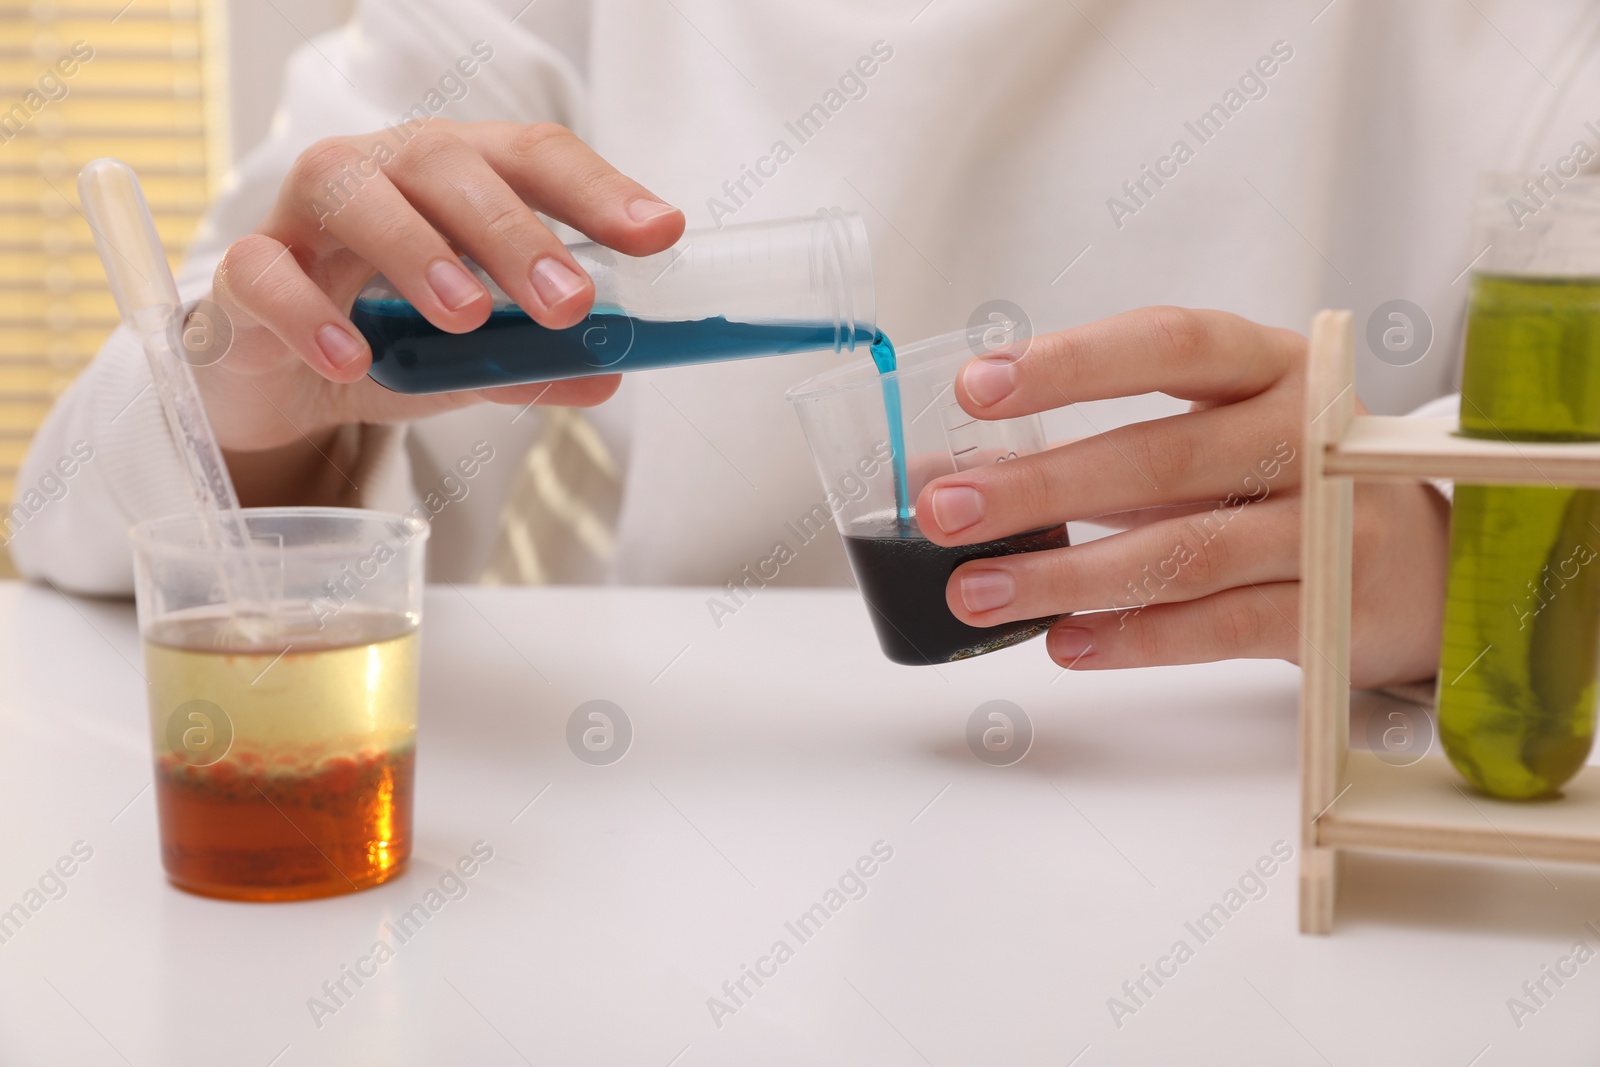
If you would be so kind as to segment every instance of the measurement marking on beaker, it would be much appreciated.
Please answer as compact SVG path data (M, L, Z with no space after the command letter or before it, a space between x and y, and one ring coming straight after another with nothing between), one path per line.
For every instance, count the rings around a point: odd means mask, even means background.
M255 678L250 684L252 686L259 682L264 675L292 649L293 645L291 644L285 647Z
M978 446L975 445L953 452L952 455L957 458L978 450Z
M1450 684L1452 686L1461 680L1462 677L1476 665L1487 653L1493 647L1491 643L1472 660Z
M975 419L969 419L968 421L952 426L947 427L948 430L952 431L960 430L976 424L979 421Z

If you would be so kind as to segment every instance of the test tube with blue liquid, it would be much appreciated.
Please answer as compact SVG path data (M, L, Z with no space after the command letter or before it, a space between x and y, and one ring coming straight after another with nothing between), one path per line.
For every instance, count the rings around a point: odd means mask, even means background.
M553 331L536 323L476 264L465 262L493 296L493 308L486 324L466 334L451 334L429 323L384 276L373 278L356 300L350 316L374 353L370 377L390 390L411 394L450 392L820 350L855 352L866 348L880 372L896 369L894 345L876 327L874 283L867 232L858 213L827 207L810 216L689 231L668 251L635 258L589 242L567 246L594 283L597 295L591 315L573 327ZM898 383L887 377L881 382L897 488L897 520L909 527Z
M591 315L573 327L556 330L541 327L475 264L467 263L493 295L493 309L486 324L467 334L451 334L432 325L380 275L356 299L350 318L372 346L371 377L386 388L408 394L440 393L819 350L854 352L880 343L892 361L892 350L877 332L872 268L866 231L859 214L832 207L803 218L732 225L688 232L670 250L635 258L589 242L568 245L573 257L595 282L596 298Z

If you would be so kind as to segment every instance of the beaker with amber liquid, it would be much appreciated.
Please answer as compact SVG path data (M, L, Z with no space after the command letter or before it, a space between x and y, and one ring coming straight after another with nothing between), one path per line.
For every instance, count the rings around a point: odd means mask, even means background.
M223 586L228 576L195 515L180 515L140 524L133 532L139 617L144 646L163 866L174 886L203 895L251 901L297 900L347 893L379 884L403 873L410 855L425 524L413 518L346 509L246 509L251 562L263 600L247 602Z

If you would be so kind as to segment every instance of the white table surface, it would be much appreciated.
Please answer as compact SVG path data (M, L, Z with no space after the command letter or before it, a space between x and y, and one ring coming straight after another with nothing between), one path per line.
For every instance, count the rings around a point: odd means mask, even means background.
M1600 961L1588 963L1518 1028L1505 1003L1581 939L1600 949L1600 874L1584 868L1353 856L1332 938L1297 935L1292 863L1204 945L1186 928L1280 840L1297 846L1295 669L1271 662L1062 675L1037 643L939 670L895 667L880 658L853 593L764 591L717 630L700 591L430 589L426 608L414 860L407 876L368 892L317 902L257 906L199 899L169 887L159 867L139 650L131 607L0 584L0 909L15 903L79 840L94 854L0 951L0 1062L7 1065L640 1064L1104 1065L1109 1064L1593 1064L1599 1044ZM458 900L448 902L319 1027L307 1001L357 959L479 839L495 850ZM977 760L964 739L970 713L988 699L1012 700L1029 714L1037 739L1022 762L1000 769ZM564 741L572 709L596 697L617 702L635 726L631 751L609 767L580 763ZM804 944L784 929L880 840L894 855ZM1181 938L1194 954L1119 1028L1106 1002ZM718 1028L706 1001L782 938L794 954Z

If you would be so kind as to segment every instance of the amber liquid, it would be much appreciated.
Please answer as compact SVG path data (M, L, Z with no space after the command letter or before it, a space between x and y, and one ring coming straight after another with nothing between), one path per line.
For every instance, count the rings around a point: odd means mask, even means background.
M403 872L411 850L417 678L417 635L414 620L347 611L318 628L288 624L277 636L243 635L226 619L202 616L159 622L146 637L162 861L170 881L189 892L238 900L281 901L329 896L374 886Z

